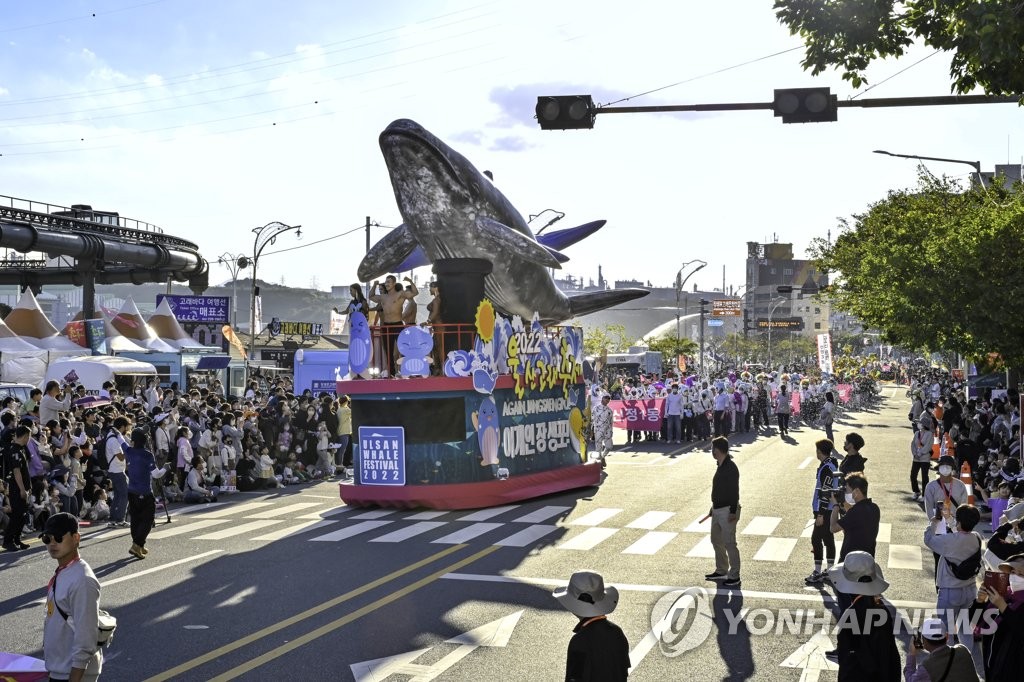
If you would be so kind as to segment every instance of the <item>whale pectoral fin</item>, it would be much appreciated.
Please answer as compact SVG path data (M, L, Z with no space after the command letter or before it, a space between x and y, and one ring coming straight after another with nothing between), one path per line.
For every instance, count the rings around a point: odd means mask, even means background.
M594 233L606 224L606 220L598 220L574 227L544 233L537 236L537 241L548 247L561 251L587 237Z
M480 218L476 221L479 229L477 235L490 242L496 253L510 252L544 267L561 269L560 261L544 246L531 237L520 232L498 221L488 218Z
M569 297L569 305L572 317L583 315L605 309L647 295L651 292L643 289L627 288L625 289L617 289L587 293L576 295Z
M361 282L369 281L391 272L395 272L397 267L410 255L419 244L406 226L402 224L390 232L375 244L364 257L359 266L357 274Z
M564 254L550 247L545 247L552 256L560 263L564 263L570 260L570 258Z

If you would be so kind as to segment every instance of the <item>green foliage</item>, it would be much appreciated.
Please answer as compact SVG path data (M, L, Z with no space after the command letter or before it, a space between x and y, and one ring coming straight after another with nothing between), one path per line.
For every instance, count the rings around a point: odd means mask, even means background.
M629 347L635 343L634 339L627 335L625 326L621 324L609 324L601 328L592 328L584 334L584 353L589 356L600 356L603 352L612 353L619 353L628 351Z
M816 75L831 67L842 69L843 78L859 88L867 82L863 74L874 59L901 56L917 41L943 52L952 52L950 71L954 92L964 94L979 86L992 95L1012 95L1024 92L1024 15L1021 2L1001 0L774 0L777 19L805 42L806 50L802 66Z
M1019 184L1010 192L997 181L988 188L963 191L955 181L936 178L921 171L916 191L892 191L885 199L870 206L867 213L855 216L853 226L843 221L840 235L832 245L819 238L810 247L820 269L835 274L828 292L836 308L854 313L868 327L880 329L886 342L913 349L926 348L958 352L973 358L994 351L1015 365L1024 361L1024 317L1019 312L1024 293L1024 194Z
M677 340L674 336L665 335L657 338L645 338L640 341L640 345L645 345L652 351L657 351L662 353L666 364L670 366L675 365L678 355L694 356L699 352L699 344L687 338L681 338Z

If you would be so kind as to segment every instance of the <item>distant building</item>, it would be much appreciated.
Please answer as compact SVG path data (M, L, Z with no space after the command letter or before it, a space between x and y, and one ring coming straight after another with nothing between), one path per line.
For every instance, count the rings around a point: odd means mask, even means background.
M827 301L814 298L815 294L828 284L828 276L817 271L813 261L794 258L792 243L769 243L747 242L745 307L752 323L756 326L758 320L792 320L795 325L804 327L799 333L804 336L812 337L830 330L830 306ZM779 293L779 287L790 288L788 293Z

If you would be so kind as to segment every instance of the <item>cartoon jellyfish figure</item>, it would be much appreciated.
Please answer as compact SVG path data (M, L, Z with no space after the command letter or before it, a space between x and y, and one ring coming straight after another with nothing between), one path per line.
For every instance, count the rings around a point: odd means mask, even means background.
M349 359L349 370L353 376L364 375L369 365L371 357L371 335L369 325L365 314L357 308L349 316L350 330Z
M479 411L472 413L473 426L477 433L478 443L482 457L481 466L490 466L495 476L497 475L498 461L498 453L500 442L500 428L497 408L493 397L489 396L481 401Z

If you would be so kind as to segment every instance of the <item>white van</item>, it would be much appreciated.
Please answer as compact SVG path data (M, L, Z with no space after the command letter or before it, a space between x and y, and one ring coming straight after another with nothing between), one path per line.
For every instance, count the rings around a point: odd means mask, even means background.
M47 369L43 385L52 380L63 384L72 381L85 386L88 395L97 395L106 381L113 382L120 395L131 395L133 387L137 384L144 385L149 378L158 379L155 366L143 361L114 356L74 356L59 359L50 363Z

